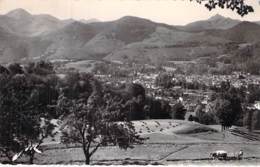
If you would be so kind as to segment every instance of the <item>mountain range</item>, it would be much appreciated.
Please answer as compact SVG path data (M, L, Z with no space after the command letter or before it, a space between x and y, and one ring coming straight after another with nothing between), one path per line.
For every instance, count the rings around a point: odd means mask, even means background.
M260 41L260 27L259 22L244 22L216 15L208 19L191 23L184 26L175 26L161 23L157 23L147 19L129 16L126 16L114 21L102 22L96 19L76 21L72 19L66 20L61 20L49 15L42 14L40 15L33 15L22 9L16 9L4 15L0 15L0 62L4 63L24 61L49 60L55 61L62 60L99 60L103 59L112 61L116 60L123 61L135 61L157 63L164 60L189 59L211 55L215 55L224 54L225 46L231 43L256 43Z

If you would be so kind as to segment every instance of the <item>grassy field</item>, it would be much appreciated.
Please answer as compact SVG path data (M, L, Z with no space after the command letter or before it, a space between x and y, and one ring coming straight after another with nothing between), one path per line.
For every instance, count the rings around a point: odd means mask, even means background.
M251 163L259 162L260 156L260 143L258 139L260 138L259 134L250 134L242 128L235 127L230 130L224 132L220 132L220 125L207 126L192 122L176 120L145 120L143 121L133 121L137 132L144 137L150 137L141 145L137 145L132 149L123 150L113 146L101 147L94 155L91 159L91 164L165 164L188 163L218 163L220 162L209 159L210 152L218 150L226 150L230 156L234 155L240 150L244 150L244 159L238 162ZM57 137L55 141L50 141L46 142L43 148L43 154L37 154L35 164L84 164L84 156L81 148L77 146L70 146L69 148L59 143L59 139Z

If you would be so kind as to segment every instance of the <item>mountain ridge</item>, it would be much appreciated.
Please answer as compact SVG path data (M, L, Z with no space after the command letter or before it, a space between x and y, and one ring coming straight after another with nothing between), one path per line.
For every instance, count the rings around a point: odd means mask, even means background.
M6 50L0 53L0 61L5 62L15 60L15 61L27 59L35 60L42 59L52 60L59 59L79 60L98 59L107 59L111 60L116 59L121 60L140 59L144 62L152 61L150 62L160 61L160 55L167 60L171 60L176 58L181 59L185 57L189 58L194 57L221 54L223 45L232 42L258 42L258 35L254 35L256 32L260 34L259 25L252 22L243 22L218 15L213 16L208 19L191 23L184 26L175 26L162 23L158 23L148 19L131 16L125 16L113 21L101 22L97 20L93 20L89 22L86 20L73 20L75 19L61 20L49 15L43 14L33 15L22 9L17 9L4 15L0 15L0 38L0 50ZM241 34L239 38L235 36ZM19 49L22 54L20 56Z

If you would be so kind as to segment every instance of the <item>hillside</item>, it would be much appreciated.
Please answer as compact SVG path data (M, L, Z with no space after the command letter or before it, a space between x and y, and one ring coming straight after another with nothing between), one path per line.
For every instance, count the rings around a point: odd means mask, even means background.
M27 36L37 36L46 33L63 26L62 22L56 18L49 15L32 15L26 11L22 9L16 9L0 17L1 26L4 25L4 27L8 29L11 32L18 35Z
M232 41L241 43L248 42L252 43L260 40L260 25L256 24L257 23L248 22L244 21L233 27L229 29L225 30L213 30L206 33L209 35L216 36L231 40Z
M3 28L0 27L0 62L8 63L9 62L16 62L26 57L27 57L27 45L26 38L18 37L10 33Z
M33 15L22 9L17 9L0 16L1 30L0 47L2 51L0 62L32 60L46 59L51 60L63 59L74 60L107 60L132 61L154 63L156 64L164 61L175 60L189 60L211 55L219 55L224 53L226 44L232 42L242 43L247 42L251 43L259 41L260 25L250 22L241 22L218 15L212 17L207 20L198 21L184 26L173 26L161 23L157 23L147 19L130 16L126 16L114 21L105 22L101 22L95 19L76 21L72 19L65 20L61 20L49 15Z
M134 42L141 41L148 37L149 37L150 34L154 32L156 27L156 23L152 22L148 20L135 17L127 16L115 21L114 21L112 25L105 30L104 33L107 35L113 35L114 38L119 40L125 43L126 44Z
M63 27L45 35L41 37L41 39L49 42L49 45L46 51L46 52L51 53L45 57L48 59L58 59L62 58L71 59L81 59L88 58L88 53L86 49L84 49L84 45L98 33L94 28L86 24L79 22L75 21Z
M229 42L229 40L221 38L208 35L203 32L201 33L194 33L186 32L179 30L174 30L159 26L149 37L140 42L135 42L131 43L120 49L113 52L104 58L107 60L118 60L123 62L125 61L134 60L143 63L147 62L152 63L158 64L157 63L169 60L174 60L178 59L179 60L183 59L184 60L188 59L188 60L207 55L223 54L222 53L223 50L219 50L219 46Z
M182 27L181 28L186 31L195 32L207 30L214 29L227 29L231 28L240 23L240 22L241 21L228 18L222 16L217 14L218 15L213 16L206 20L198 21L191 23L188 24Z

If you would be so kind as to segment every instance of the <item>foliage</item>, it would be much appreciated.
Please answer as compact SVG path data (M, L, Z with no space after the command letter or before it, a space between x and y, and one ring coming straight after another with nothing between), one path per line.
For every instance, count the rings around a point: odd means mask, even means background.
M171 107L167 101L153 99L152 97L146 97L146 104L148 107L147 111L146 112L146 117L150 119L170 119Z
M256 110L253 114L252 119L253 117L252 124L252 129L257 130L259 130L260 128L260 111L258 110Z
M129 112L128 113L128 118L131 120L140 120L145 119L144 107L145 103L145 90L143 86L139 84L133 83L132 83L128 85L126 89L126 92L128 92L128 96L130 97L126 102L126 108L127 108Z
M177 119L184 120L185 118L186 110L184 106L183 107L182 103L178 102L180 103L178 103L173 106L171 115L172 119Z
M25 71L30 74L34 73L32 74L43 75L53 74L55 73L54 70L54 66L49 62L44 61L40 61L38 62L31 62L26 65L28 66L25 66Z
M206 8L208 8L211 12L211 10L216 8L217 6L223 9L224 8L231 9L232 11L236 10L237 14L241 15L243 17L245 15L246 15L251 12L254 12L253 7L249 5L245 4L244 0L207 0L206 2L203 0L196 0L199 4L204 3ZM191 1L193 0L189 0Z
M253 129L252 124L253 112L255 111L252 110L246 109L244 110L243 119L243 126L244 126L250 131L252 131L252 127Z
M5 74L6 75L10 74L9 70L5 67L0 65L0 74Z
M0 75L1 80L0 99L0 132L1 136L0 145L0 154L8 158L11 163L11 156L18 151L20 151L30 145L35 144L41 144L44 138L54 135L51 133L55 126L50 122L51 116L48 111L49 111L49 105L53 105L53 99L55 102L55 97L51 97L49 93L54 92L54 88L49 84L54 82L53 81L43 77L37 77L37 75L25 73L22 68L19 64L12 64L7 67L12 72L8 75ZM30 163L33 163L34 152L30 156Z
M136 98L140 95L142 96L140 97L144 99L140 99L138 100L142 100L138 102L142 103L143 101L144 100L145 100L145 91L144 87L140 84L134 83L130 83L132 84L129 84L127 88L127 92L129 93L131 97L135 97Z
M259 62L254 58L251 59L244 62L243 63L242 69L241 70L247 73L249 73L255 75L259 75L260 73L260 69Z
M10 72L12 75L19 74L23 74L24 72L21 65L17 63L13 63L11 64L7 67Z
M202 121L200 123L207 125L215 124L216 123L215 114L211 112L207 112L203 113L203 114L201 118L198 118Z
M146 116L144 110L144 106L139 103L135 100L134 99L137 99L136 98L129 100L128 100L126 104L126 108L127 108L129 112L128 112L127 116L129 120L141 120L145 119Z
M214 113L210 111L207 112L203 111L203 108L201 104L199 105L195 108L195 121L196 119L199 123L208 125L213 124L217 123L216 122L216 118L214 117L216 117Z
M189 114L188 121L194 121L194 116L190 115Z
M214 105L214 110L219 122L222 126L224 129L233 125L240 117L242 113L242 109L241 102L240 98L234 92L230 91L228 92L227 92L219 94L219 97L215 100Z
M64 143L78 143L82 146L83 152L85 156L85 163L88 164L90 163L90 158L97 150L101 146L105 146L109 144L117 145L121 148L126 149L133 146L134 142L135 144L141 143L142 139L136 134L133 124L128 120L127 116L128 112L125 109L125 105L116 97L111 96L111 94L106 94L102 91L102 87L100 83L92 78L88 80L91 91L92 89L91 93L86 99L85 96L78 96L71 98L66 97L64 92L59 99L58 106L61 110L66 110L63 121L64 123L62 130L62 136L61 138Z
M246 95L246 102L250 104L252 104L256 101L259 101L260 99L260 89L258 85L254 85L250 84L252 85L248 85L248 93Z

